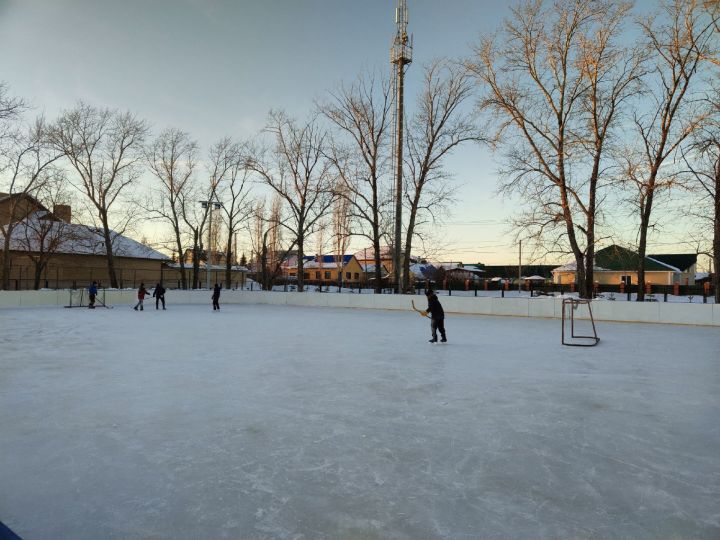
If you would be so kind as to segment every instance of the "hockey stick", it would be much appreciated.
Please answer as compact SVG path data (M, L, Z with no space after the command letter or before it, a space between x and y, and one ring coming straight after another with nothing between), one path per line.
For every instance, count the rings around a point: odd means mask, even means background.
M417 309L414 303L414 300L411 300L412 308L413 310L417 312L422 316L427 317L427 314L423 314L423 311Z

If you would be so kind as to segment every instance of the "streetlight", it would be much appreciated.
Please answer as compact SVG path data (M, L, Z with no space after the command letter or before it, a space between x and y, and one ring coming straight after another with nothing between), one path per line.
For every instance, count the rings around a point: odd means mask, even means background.
M199 201L203 209L208 209L212 204L212 208L209 209L208 236L208 245L206 261L206 280L207 290L211 289L210 282L210 271L212 248L212 217L213 213L212 210L218 210L223 206L219 201L211 199L207 201Z

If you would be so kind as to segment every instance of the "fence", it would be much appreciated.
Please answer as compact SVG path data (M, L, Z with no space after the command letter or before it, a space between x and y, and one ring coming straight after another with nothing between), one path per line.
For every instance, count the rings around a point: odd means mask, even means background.
M593 313L596 321L664 323L720 326L720 304L700 304L652 302L613 302L597 299L593 304ZM389 294L350 294L263 292L237 290L222 292L221 304L255 304L396 310L409 311L412 296ZM556 298L523 296L511 298L489 297L479 298L455 295L443 297L442 303L446 313L523 317L560 318L563 300ZM70 291L66 290L46 291L0 291L0 307L63 306L69 303ZM169 307L180 304L195 304L208 306L210 301L207 291L178 291L169 291L167 298ZM132 306L136 301L136 292L131 290L106 290L104 298L107 304Z

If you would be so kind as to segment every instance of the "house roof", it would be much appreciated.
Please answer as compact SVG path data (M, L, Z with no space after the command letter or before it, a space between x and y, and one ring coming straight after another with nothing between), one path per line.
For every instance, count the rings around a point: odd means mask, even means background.
M322 255L318 256L312 255L305 255L303 258L303 265L304 269L313 268L336 268L338 265L338 256L334 255ZM297 257L286 259L286 263L284 266L288 269L297 268ZM354 256L350 254L346 254L342 256L342 262L341 267L347 265Z
M430 278L432 274L436 269L432 264L428 264L414 263L416 264L411 264L409 268L411 273L417 278L422 279L426 279Z
M359 260L370 260L374 259L375 252L373 247L369 247L355 253L354 256ZM381 246L380 251L380 258L384 260L387 259L392 259L393 253L389 246Z
M376 269L376 265L374 264L366 263L368 264L362 264L361 262L361 266L364 272L369 274L371 273L375 273ZM381 275L385 274L389 273L388 272L386 268L382 263L380 266Z
M639 265L639 256L636 252L618 245L612 245L595 252L595 260L594 271L598 272L609 271L636 271ZM653 256L645 256L645 271L681 272L678 268L660 260ZM553 272L571 271L575 271L576 267L574 262L555 268Z
M697 263L697 254L652 254L647 256L652 259L673 267L681 272L688 271L691 267Z
M624 271L637 269L639 265L639 255L635 252L617 245L611 245L596 252L595 257L595 264L603 269L611 271ZM659 261L646 257L645 266L645 271L677 271L677 269Z
M41 211L33 214L15 226L10 241L10 249L16 251L40 251L40 240L34 231L38 222L43 219L43 227L49 227L49 232L44 239L48 243L59 236L62 240L55 249L55 253L85 255L105 255L105 245L102 229L77 224L45 220L46 212ZM162 260L169 260L167 256L149 247L126 236L111 231L114 255L120 257ZM4 240L0 237L0 249L4 248Z

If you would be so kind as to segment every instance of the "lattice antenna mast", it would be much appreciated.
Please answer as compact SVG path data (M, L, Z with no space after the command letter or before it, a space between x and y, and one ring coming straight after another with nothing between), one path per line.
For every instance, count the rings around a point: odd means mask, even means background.
M394 246L394 275L396 292L401 294L403 277L402 272L403 259L402 254L402 208L403 186L403 143L404 111L404 79L405 67L412 62L412 36L408 36L408 10L406 0L398 0L396 10L396 34L391 47L391 63L394 67L395 101L395 135L394 146L395 154L394 158L395 178L395 223Z

